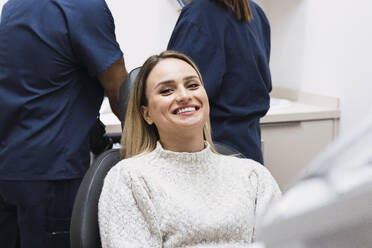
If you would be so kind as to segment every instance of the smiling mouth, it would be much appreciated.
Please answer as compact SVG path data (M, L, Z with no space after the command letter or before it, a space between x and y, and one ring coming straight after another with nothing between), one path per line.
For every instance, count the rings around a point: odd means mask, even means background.
M198 107L186 107L184 108L180 108L174 111L174 114L178 114L176 115L188 112L191 112L196 111L200 108Z

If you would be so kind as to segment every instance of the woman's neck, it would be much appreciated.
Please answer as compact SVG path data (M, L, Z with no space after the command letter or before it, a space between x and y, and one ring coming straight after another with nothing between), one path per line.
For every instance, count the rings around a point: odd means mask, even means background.
M160 136L160 142L164 149L176 152L198 152L204 149L205 147L203 135L203 132L199 135L187 135L183 134L179 134L164 136Z

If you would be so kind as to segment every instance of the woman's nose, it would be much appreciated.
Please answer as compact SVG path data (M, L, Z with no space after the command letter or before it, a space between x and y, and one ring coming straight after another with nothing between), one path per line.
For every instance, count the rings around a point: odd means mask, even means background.
M185 88L181 88L177 90L177 96L176 100L180 102L182 101L186 101L191 99L191 95L189 91Z

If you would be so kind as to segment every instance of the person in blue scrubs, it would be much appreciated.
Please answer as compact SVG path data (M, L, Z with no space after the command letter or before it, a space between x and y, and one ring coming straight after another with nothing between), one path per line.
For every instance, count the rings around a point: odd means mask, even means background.
M194 0L184 7L172 33L168 46L168 50L174 50L185 54L192 58L201 71L211 106L211 120L213 140L232 146L247 157L263 163L263 157L261 149L260 118L264 116L269 109L270 101L269 93L272 89L269 65L270 49L270 25L263 11L257 4L250 0Z
M21 247L45 248L69 247L69 226L73 202L80 183L90 164L89 140L88 133L95 121L105 93L108 97L114 112L118 115L119 97L119 87L127 75L122 52L116 40L112 15L104 0L10 0L3 6L0 23L0 209L0 248Z

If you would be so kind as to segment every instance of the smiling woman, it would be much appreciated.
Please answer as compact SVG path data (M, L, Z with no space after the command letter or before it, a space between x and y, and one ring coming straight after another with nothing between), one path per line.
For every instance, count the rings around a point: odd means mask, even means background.
M170 51L166 51L158 55L151 56L144 64L136 80L134 88L130 97L126 117L122 138L123 155L127 158L140 154L150 152L155 149L158 139L164 147L173 151L179 151L184 149L190 146L192 150L183 150L187 152L194 152L198 149L204 148L204 140L211 144L211 149L214 150L210 132L209 115L209 107L208 98L205 91L200 73L196 66L189 58L182 54ZM195 110L186 112L186 108L194 108ZM186 141L190 142L194 145L186 144Z
M166 248L185 247L226 247L242 248L254 241L255 219L280 192L276 183L266 168L252 160L217 154L214 150L209 127L209 104L199 71L193 62L183 54L171 51L167 51L151 57L144 63L137 77L130 98L125 121L122 144L125 149L125 159L121 161L110 170L106 177L100 197L98 210L100 233L103 248L129 247L162 247Z
M207 94L195 69L183 60L171 58L161 60L154 69L150 73L147 80L147 86L145 92L146 97L148 100L148 106L142 105L142 110L145 121L150 125L154 124L156 126L160 140L164 148L175 151L181 151L185 149L178 146L193 148L187 152L195 152L204 149L203 128L207 122L209 115L209 108ZM195 144L190 146L183 141L189 140ZM181 128L184 132L179 132ZM184 138L189 135L189 139Z

